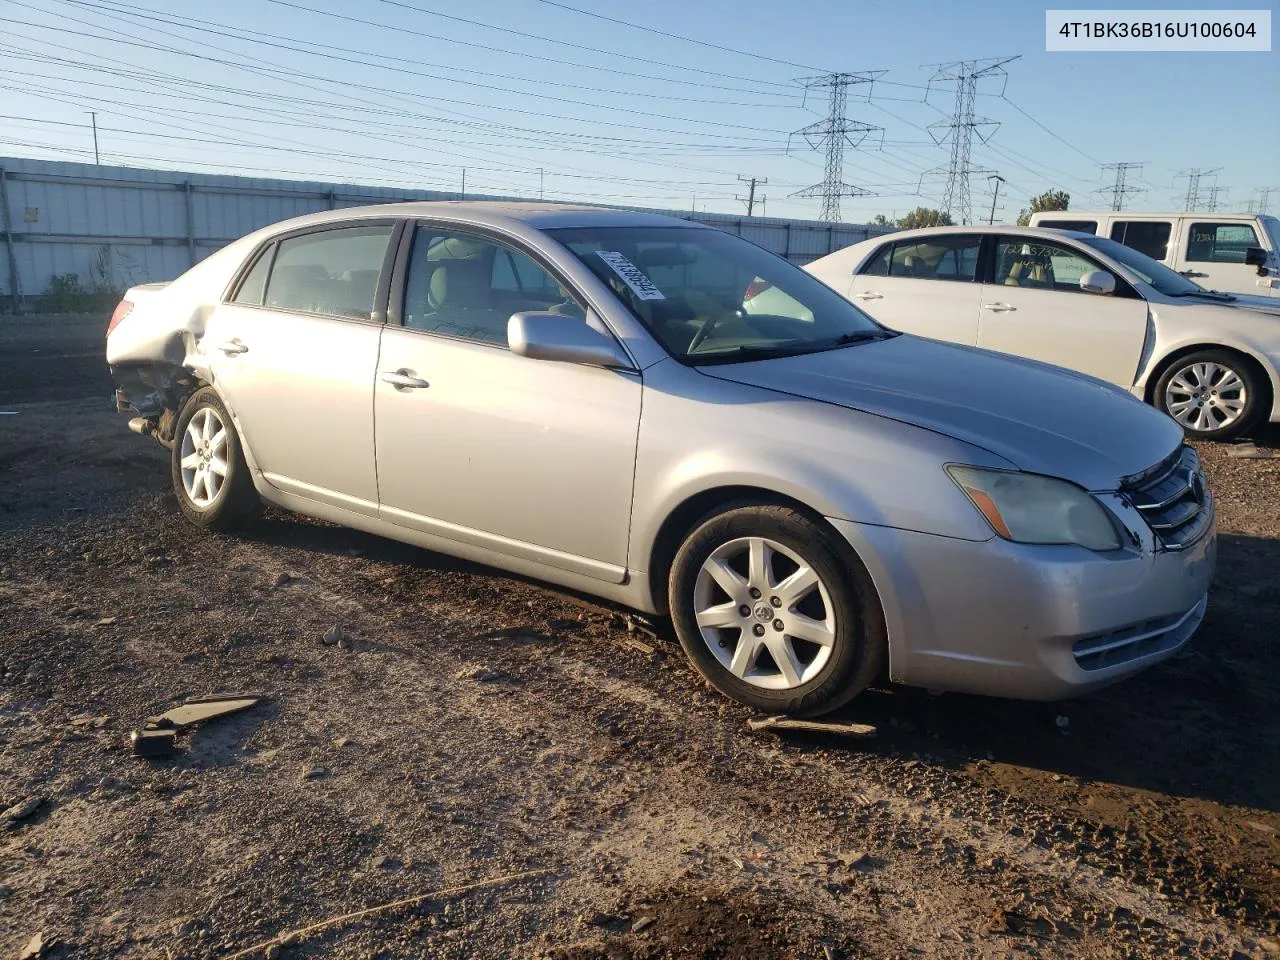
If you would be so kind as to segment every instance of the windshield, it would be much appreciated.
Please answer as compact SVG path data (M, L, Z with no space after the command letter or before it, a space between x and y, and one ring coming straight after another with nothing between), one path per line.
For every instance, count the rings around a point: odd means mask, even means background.
M671 227L591 227L547 231L606 283L674 358L689 364L730 362L831 349L848 344L893 335L838 294L793 264L740 238L715 229Z
M1125 245L1103 237L1090 236L1076 238L1080 242L1097 250L1123 265L1145 282L1161 293L1171 296L1187 296L1196 295L1213 296L1215 295L1155 260Z

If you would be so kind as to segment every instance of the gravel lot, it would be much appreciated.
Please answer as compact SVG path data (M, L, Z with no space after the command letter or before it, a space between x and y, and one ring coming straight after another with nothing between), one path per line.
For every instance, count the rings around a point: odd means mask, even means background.
M0 318L0 412L0 484L0 810L36 796L35 813L0 828L0 957L17 957L38 932L48 957L222 958L283 933L366 907L495 879L497 884L440 896L307 934L278 953L286 957L1265 957L1280 954L1280 518L1280 459L1235 459L1222 446L1203 449L1220 506L1221 564L1204 629L1181 656L1121 686L1066 704L1027 704L893 688L867 693L841 715L880 728L876 739L748 732L750 713L698 684L669 635L636 638L612 609L486 569L275 511L242 538L205 536L182 522L167 488L167 453L115 415L101 352L102 318ZM129 755L129 728L186 697L216 691L261 692L267 703L192 734L174 760L147 761ZM337 624L350 642L326 646L321 635Z

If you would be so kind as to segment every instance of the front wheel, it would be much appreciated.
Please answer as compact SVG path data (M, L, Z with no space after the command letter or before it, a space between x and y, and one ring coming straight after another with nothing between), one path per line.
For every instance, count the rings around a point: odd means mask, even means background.
M206 386L192 394L179 414L171 460L171 480L183 516L198 527L225 533L241 526L261 511L261 501L254 488L231 416L214 390Z
M1224 350L1204 350L1182 357L1170 365L1158 380L1152 399L1181 426L1192 439L1225 440L1236 436L1251 428L1260 413L1264 386L1255 369L1236 353Z
M681 645L697 670L718 690L735 700L764 711L812 717L835 710L868 686L882 669L888 652L876 594L863 567L825 526L794 509L775 505L741 504L709 516L686 539L674 559L669 582L671 613Z

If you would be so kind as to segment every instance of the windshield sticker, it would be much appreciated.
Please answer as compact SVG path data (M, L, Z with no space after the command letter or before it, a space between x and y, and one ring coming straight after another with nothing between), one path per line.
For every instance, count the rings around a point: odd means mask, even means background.
M657 286L636 266L623 254L619 252L595 251L597 255L614 271L641 300L666 300L665 296Z

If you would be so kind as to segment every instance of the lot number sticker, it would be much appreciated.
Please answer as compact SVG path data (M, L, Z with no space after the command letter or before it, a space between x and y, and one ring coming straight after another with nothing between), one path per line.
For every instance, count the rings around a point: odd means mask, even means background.
M596 251L597 255L614 271L641 300L665 300L665 296L647 276L624 255L619 252Z

